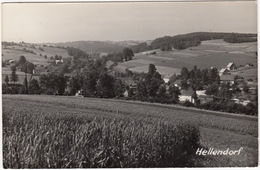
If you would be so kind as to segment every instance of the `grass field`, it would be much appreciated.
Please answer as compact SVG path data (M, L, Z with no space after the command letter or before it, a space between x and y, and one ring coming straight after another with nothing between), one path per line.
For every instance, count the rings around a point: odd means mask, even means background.
M124 70L128 68L134 71L141 72L145 70L140 68L148 67L149 63L154 64L157 66L165 67L166 73L165 72L162 74L173 74L172 68L177 69L181 69L182 67L186 67L191 70L196 64L198 68L210 68L213 66L219 69L227 66L228 62L234 62L237 66L246 64L247 63L252 63L256 66L257 61L255 53L257 50L257 42L243 43L239 43L235 44L227 43L222 40L211 40L207 41L202 41L201 45L187 49L183 50L167 51L153 50L156 51L156 55L148 54L153 51L147 52L143 52L135 54L134 60L122 63L120 63L118 67Z
M41 65L45 65L43 66L49 65L44 57L46 54L49 59L52 55L53 57L56 55L64 57L62 58L66 58L70 57L67 53L66 49L55 48L49 47L42 47L44 51L40 51L38 48L34 48L17 46L8 46L8 49L2 49L2 55L3 53L2 60L6 60L11 59L18 61L21 55L25 56L26 59L34 64ZM35 54L30 53L22 51L23 48L25 48L28 50L32 50ZM41 57L40 55L41 53Z
M158 123L163 124L162 129L175 129L172 136L165 136L166 142L170 139L174 139L180 142L175 134L183 134L178 131L177 125L187 124L181 128L186 132L187 138L193 136L196 142L196 127L200 133L199 143L203 148L225 149L229 148L235 150L243 146L243 150L240 155L228 156L205 156L197 157L194 153L190 153L192 157L188 158L193 162L185 162L187 166L226 167L235 166L239 167L256 166L258 159L258 120L256 117L244 116L237 116L226 114L220 114L208 111L202 111L168 105L134 102L88 98L83 98L60 96L3 95L3 121L4 133L3 137L4 157L9 154L4 161L5 165L10 167L11 158L17 160L21 159L11 157L8 147L17 146L21 151L19 156L23 155L23 165L28 164L33 158L36 163L40 159L46 160L48 167L59 167L53 164L53 159L64 158L59 164L63 167L85 167L74 164L76 160L70 160L74 157L79 158L82 148L86 142L77 142L82 134L89 135L84 133L85 128L94 128L96 130L109 127L112 131L123 133L125 148L132 150L133 155L137 154L132 147L133 141L128 138L125 132L130 131L138 132L141 143L137 143L133 146L142 146L142 141L149 147L142 150L148 153L145 157L139 157L139 162L141 158L148 161L155 159L154 152L158 155L163 154L156 149L158 146L158 141L164 137L157 135ZM51 149L40 157L28 156L29 151L33 151L35 145L39 142L41 152L48 148L49 141L57 142L50 147L59 146L59 138L51 131L56 131L60 135L62 139L66 137L66 133L59 130L63 129L68 130L69 127L73 130L68 132L73 138L70 144L74 144L69 151L73 153L73 156L64 156L62 152L54 157L50 157ZM123 167L145 167L137 163L131 166L128 166L132 163L122 162ZM38 136L48 135L48 129L51 136L46 137L46 141L41 141ZM111 125L109 120L114 120L123 121L123 124L118 123ZM177 163L176 155L166 160L173 160ZM171 134L171 131L165 131L161 129L162 134ZM76 134L75 129L79 122L83 122L79 127ZM190 150L190 147L196 146L187 143L186 149ZM96 155L97 159L102 162L107 162ZM97 121L101 119L109 121L104 123ZM37 128L32 131L25 132L32 127ZM161 164L174 166L173 164L163 163L158 160ZM28 146L19 146L23 142L28 144ZM103 149L101 149L93 145L97 152ZM22 139L17 138L17 135L24 135ZM122 127L124 130L118 132L118 127ZM132 122L129 127L126 120ZM105 159L103 151L100 156ZM114 145L118 147L115 142L109 141ZM125 156L132 159L132 157L126 154ZM150 142L143 138L151 139ZM150 164L156 167L160 165ZM174 164L178 166L186 166L184 165ZM179 145L184 146L182 141ZM111 161L116 160L114 156ZM62 142L61 146L66 145ZM138 138L135 135L133 139ZM154 135L150 134L154 131ZM41 130L45 131L42 134ZM101 165L95 167L102 167ZM33 152L39 152L39 150ZM121 165L115 166L120 167Z

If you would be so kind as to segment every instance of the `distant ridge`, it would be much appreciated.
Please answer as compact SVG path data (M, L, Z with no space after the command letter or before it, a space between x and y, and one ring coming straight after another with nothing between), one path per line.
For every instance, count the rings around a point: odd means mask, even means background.
M253 42L257 41L257 34L239 33L233 33L213 32L195 32L193 33L184 34L173 36L166 36L154 39L153 41L149 42L144 42L137 45L131 46L132 50L136 53L156 49L160 49L164 51L168 51L172 49L173 48L179 50L185 49L191 47L199 45L201 41L217 39L222 39L227 42L232 43L233 43Z
M57 46L61 46L68 47L66 46L77 48L83 51L88 52L100 52L109 53L120 52L126 47L136 45L140 43L142 41L138 41L131 40L127 41L79 41L60 43L56 43L52 45Z

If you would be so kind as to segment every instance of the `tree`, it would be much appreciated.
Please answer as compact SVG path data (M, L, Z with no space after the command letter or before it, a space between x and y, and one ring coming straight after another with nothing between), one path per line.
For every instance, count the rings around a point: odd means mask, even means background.
M125 92L125 87L121 79L116 79L113 84L113 89L116 96L117 97L122 97L124 92Z
M208 76L209 72L208 69L203 69L201 75L202 73L202 79L203 85L208 85L209 81L209 77Z
M169 85L174 84L174 83L177 79L177 75L175 74L173 74L169 79L169 84L168 82Z
M183 67L181 71L181 75L182 79L183 79L187 80L189 77L189 72L187 68L185 67Z
M218 96L223 99L226 100L228 100L232 98L232 92L228 89L230 89L230 84L228 83L225 83L221 84L220 90L218 92Z
M81 87L79 81L79 77L74 77L70 78L68 86L69 88L69 94L71 95L75 95L77 91L81 89Z
M157 94L159 88L161 84L165 83L164 82L161 76L158 72L155 72L152 77L151 82L150 81L148 92L149 90L149 94L151 97L155 97Z
M63 76L65 75L59 74L61 75L57 75L54 73L50 73L46 75L41 75L40 78L40 86L42 90L43 90L45 94L57 94L62 95L65 91L67 84L67 79Z
M55 55L55 60L59 60L59 56L57 55Z
M18 75L16 73L16 67L15 66L10 69L12 69L11 80L15 85L15 81L16 83L19 79L18 80Z
M28 94L28 85L27 76L26 74L24 81L23 86L24 84L24 93L27 94Z
M132 60L132 58L134 55L133 51L131 50L133 49L128 48L124 48L123 51L123 56L125 59L125 61L130 60Z
M157 69L156 68L154 64L149 64L148 74L152 76L153 76Z
M25 57L23 55L19 57L21 58L19 59L17 65L19 65L17 66L22 65L27 61Z
M189 86L186 79L183 79L181 82L181 89L186 90L187 90Z
M179 100L179 95L181 95L179 88L172 84L172 85L169 86L169 93L170 97L175 101L176 104Z
M209 75L209 79L211 83L213 83L217 81L218 77L218 70L216 68L212 68L211 70L210 68Z
M33 63L27 61L21 65L21 71L26 73L33 74L33 71L35 67Z
M214 83L215 84L210 85L206 88L206 92L204 92L208 95L217 95L217 94L219 90L219 89L218 85Z
M96 87L97 91L97 96L101 98L111 98L115 96L114 90L113 88L114 82L114 78L106 73L101 73L103 74L100 74Z
M164 97L166 93L166 86L165 85L161 85L159 88L157 93L159 97Z
M8 75L6 75L4 80L7 86L8 86L9 80L9 79Z
M192 96L193 100L194 98L195 104L197 107L199 104L199 100L196 92L194 89Z
M38 81L36 79L32 79L29 84L29 94L40 94L41 92L41 91Z
M250 92L249 91L249 87L247 85L243 87L243 91L246 93Z
M56 79L56 84L57 82L56 86L58 90L57 91L59 95L63 95L67 86L67 81L66 76L65 78L63 74L59 74L61 75L58 75Z

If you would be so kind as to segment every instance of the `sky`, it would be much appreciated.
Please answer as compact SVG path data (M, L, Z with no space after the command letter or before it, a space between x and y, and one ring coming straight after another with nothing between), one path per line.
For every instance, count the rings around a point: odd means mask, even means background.
M257 4L253 1L248 1L244 2L129 2L92 3L6 3L2 4L2 41L6 41L38 43L49 43L87 40L100 41L147 40L151 40L159 37L176 35L199 31L253 33L257 33Z

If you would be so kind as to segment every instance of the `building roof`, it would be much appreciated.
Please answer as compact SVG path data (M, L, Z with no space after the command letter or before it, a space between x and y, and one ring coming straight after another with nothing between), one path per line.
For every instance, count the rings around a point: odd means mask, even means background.
M226 68L229 68L233 65L235 64L231 62L231 63L228 64Z
M129 86L135 86L138 84L131 78L133 77L121 77L120 79L123 81L124 85Z
M197 90L196 93L198 96L205 96L206 94L205 95L206 90Z
M192 89L187 89L189 90L181 90L181 96L192 96L193 92L194 93Z
M235 76L233 75L221 75L220 77L220 81L234 81L235 80Z
M228 71L228 69L227 68L223 68L218 72L221 73L225 73L223 72Z

